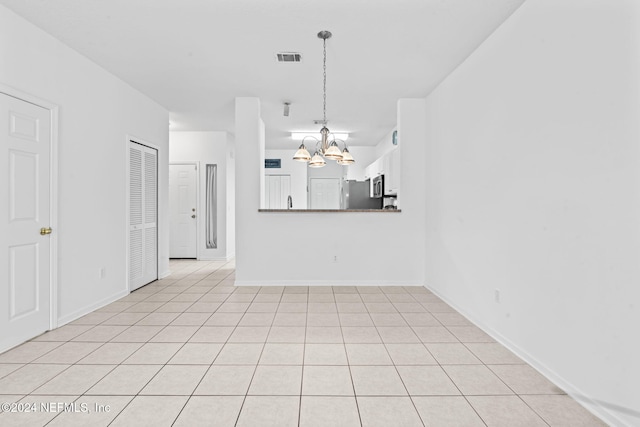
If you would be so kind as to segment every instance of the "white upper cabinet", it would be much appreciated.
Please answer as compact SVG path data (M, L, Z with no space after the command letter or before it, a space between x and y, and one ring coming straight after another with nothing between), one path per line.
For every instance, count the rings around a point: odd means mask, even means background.
M365 168L365 179L368 179L373 178L382 174L384 174L384 163L383 158L380 158L375 161Z
M401 155L400 148L397 148L383 156L385 166L384 167L385 172L384 191L384 195L397 195L400 186L401 164L400 157Z
M369 166L365 167L364 175L364 179L366 180L371 178L372 176L372 165L367 165Z
M397 195L400 185L401 165L400 148L398 147L378 159L365 168L365 179L372 179L380 175L384 175L384 195ZM371 197L373 193L373 190L371 190Z
M378 159L365 168L365 179L372 179L380 175L384 175L384 195L397 195L400 184L400 171L401 167L400 154L400 148L398 147Z

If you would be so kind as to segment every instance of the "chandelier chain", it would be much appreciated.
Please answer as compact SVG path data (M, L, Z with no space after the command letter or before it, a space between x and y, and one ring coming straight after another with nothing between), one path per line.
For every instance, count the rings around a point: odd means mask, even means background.
M323 118L324 124L326 127L327 122L326 115L326 56L326 39L327 38L323 39Z

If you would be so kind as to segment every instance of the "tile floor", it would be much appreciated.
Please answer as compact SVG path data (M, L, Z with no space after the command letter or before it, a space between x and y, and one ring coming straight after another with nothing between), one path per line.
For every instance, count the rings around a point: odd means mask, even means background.
M120 300L0 355L0 400L23 412L1 412L0 426L205 426L439 426L605 426L550 382L424 288L416 287L233 287L234 263L171 261L172 275L142 288Z

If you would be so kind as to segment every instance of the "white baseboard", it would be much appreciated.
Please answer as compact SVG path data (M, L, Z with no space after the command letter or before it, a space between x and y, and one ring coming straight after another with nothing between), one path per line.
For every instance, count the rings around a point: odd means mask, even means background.
M5 339L0 340L0 354L1 354L14 348L24 343L25 341L21 339L17 339L13 337L8 337Z
M291 280L280 280L276 281L262 280L248 280L236 280L234 283L235 286L263 286L267 287L272 286L316 286L320 287L329 286L364 286L368 287L375 286L417 286L424 287L424 283L408 281L407 282L391 281L327 281L311 280L307 281Z
M163 272L158 274L158 279L162 279L168 277L171 273L171 271L169 270L167 270Z
M122 290L108 297L73 312L67 315L58 318L58 328L81 317L92 312L130 294L128 290Z
M63 326L68 323L107 305L129 294L129 290L123 290L109 297L103 299L95 303L77 310L74 312L58 318L57 321L57 327L51 330L53 330ZM0 354L25 342L21 340L2 340L0 343Z
M197 261L222 261L227 262L234 258L234 255L229 255L231 256L219 257L198 257Z
M506 337L489 327L473 315L462 309L445 296L430 287L426 286L425 287L477 326L494 339L519 357L560 388L587 410L611 426L630 427L632 426L621 419L614 413L592 398L588 396L573 384L551 369L544 363L533 356Z

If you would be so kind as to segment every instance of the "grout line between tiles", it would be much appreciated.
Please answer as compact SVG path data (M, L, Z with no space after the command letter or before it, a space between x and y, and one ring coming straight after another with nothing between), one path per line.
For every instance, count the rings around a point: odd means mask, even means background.
M254 369L246 391L235 422L234 427L238 423L248 396L252 384L261 358L269 335L275 318L275 314L264 341L262 344L262 348L258 357L256 361ZM249 308L257 296L263 288L260 287L245 310L243 315L236 326L237 327L246 313ZM227 344L229 339L233 334L235 328L231 333L227 339ZM282 294L279 299L282 300Z
M372 318L371 313L367 310L372 322L374 323L374 327L379 336L387 354L387 355L391 361L395 371L403 386L410 400L412 405L422 424L425 426L426 424L419 412L413 400L412 396L407 387L398 370L397 366L390 353L388 349L387 344L380 333L378 329L378 325L376 325ZM423 347L428 351L423 343ZM411 329L414 334L416 333ZM405 318L401 315L403 319Z
M308 316L309 312L308 308L309 300L309 290L307 286L306 293L306 298L305 302L306 306L305 315L304 330L304 334L302 346L303 351L302 354L301 369L300 392L298 408L298 425L299 427L301 422L302 406L303 387L304 381L305 364L306 350L306 339L308 320Z
M171 275L142 288L143 292L129 294L138 296L130 300L124 298L118 301L132 304L115 304L119 311L105 311L98 317L107 317L96 324L77 323L88 327L86 330L70 337L65 341L41 341L45 342L55 342L60 344L27 363L22 363L20 367L4 375L2 379L28 365L44 364L34 362L68 343L82 343L87 342L99 345L74 363L43 363L49 365L68 365L67 367L48 380L34 388L30 393L21 396L20 400L46 395L33 393L75 365L88 366L80 362L96 354L109 343L136 343L142 345L118 363L98 364L94 365L114 365L110 369L81 394L75 397L74 402L82 398L93 398L97 396L84 394L104 379L120 366L149 365L143 361L133 364L125 363L145 345L151 343L154 337L166 330L168 326L193 327L194 332L186 335L175 342L154 342L154 344L177 344L177 349L162 363L153 365L159 368L135 394L126 395L129 399L113 417L109 425L117 419L127 418L123 414L135 399L141 396L140 392L159 376L159 372L169 366L207 366L203 374L189 393L178 394L187 398L174 417L172 422L175 422L188 412L187 406L196 395L194 394L219 358L221 353L228 344L250 344L250 340L230 341L239 328L249 328L267 326L258 324L263 316L256 316L257 322L252 320L243 325L243 320L249 319L248 315L258 314L271 314L266 337L258 343L261 347L257 360L253 366L253 371L247 388L243 394L234 395L243 398L234 423L238 424L248 396L252 396L249 392L254 381L272 331L279 313L298 314L297 307L288 303L300 303L300 297L285 297L285 295L305 295L304 323L301 316L293 316L276 326L289 327L298 327L302 324L304 331L302 346L301 376L298 394L277 395L298 398L298 407L297 422L299 427L302 422L302 407L305 367L319 365L307 365L305 359L309 349L307 341L310 316L318 314L320 319L324 319L323 315L335 314L340 330L342 348L346 358L346 365L349 370L352 390L360 425L363 421L352 371L352 366L376 366L365 362L361 365L355 365L349 356L344 328L362 323L356 315L347 326L343 324L347 319L342 315L355 314L367 314L359 318L370 322L365 327L375 330L397 375L400 379L416 413L423 424L427 423L418 410L414 398L433 395L410 394L405 381L400 374L399 365L391 356L389 344L406 344L403 339L398 340L393 329L384 329L387 339L383 339L380 330L387 327L384 316L390 310L402 320L403 325L398 327L405 327L418 337L418 343L433 359L435 364L445 375L459 393L451 396L463 397L465 402L485 425L487 424L469 400L472 395L464 395L458 386L444 368L451 365L460 365L443 363L434 357L426 344L438 344L439 341L424 343L415 330L421 326L422 320L419 315L412 318L416 321L410 321L412 314L422 313L430 315L435 320L434 327L442 328L455 337L453 344L461 344L464 349L476 356L469 346L470 342L464 342L451 330L457 325L445 325L445 323L455 323L455 319L444 315L438 316L446 307L432 306L436 313L430 311L429 304L440 304L436 299L423 292L414 291L413 288L389 289L384 287L344 289L332 286L329 292L312 293L310 287L305 287L305 292L287 292L287 287L283 287L278 291L272 292L273 289L262 287L249 288L235 287L229 281L235 276L233 262L220 263L214 262L201 263L196 261L178 262L171 261L170 266L173 271ZM223 314L236 314L241 317L231 316L234 322L227 337L219 342L220 348L209 363L170 363L173 358L189 344L191 339L206 326L222 326L220 325L207 325L214 315ZM73 341L79 336L101 326L124 326L125 328L107 341ZM177 315L165 325L140 325L139 323L148 318L158 310L172 303L185 303L179 306L182 310L174 312L158 312L167 314L167 319L172 314ZM134 341L113 341L119 336L131 330L134 326L160 326L157 332L144 340ZM252 305L256 303L274 303L274 294L279 294L275 311L253 311ZM201 314L192 316L197 319L201 317L204 320L198 320L195 325L175 325L171 324L185 314ZM504 396L517 396L528 408L548 425L547 421L524 400L522 395L515 393L514 389L498 376L498 379L514 394L504 394ZM236 302L246 305L241 312L218 311L227 303L234 303L238 295L245 295ZM106 324L120 319L110 320L119 314L131 313L131 318L137 318L135 314L145 313L142 318L119 324ZM157 308L148 312L127 311L142 303L161 303ZM199 303L212 304L203 306L202 311L187 311ZM480 363L473 366L482 365L496 376L498 375L476 355ZM328 327L329 321L315 322L313 327ZM275 342L271 344L299 344L298 340L289 338L289 342ZM199 394L196 396L231 396L226 394ZM275 364L268 365L273 367L298 365L280 364L274 359ZM327 313L323 312L332 305L336 312ZM165 301L149 301L149 299L163 299L171 298ZM52 423L60 414L56 414L47 424ZM357 295L357 297L338 297L338 295ZM189 300L193 301L175 301L176 298ZM269 306L255 306L259 310ZM367 345L369 340L354 340L363 342ZM312 303L320 304L310 309ZM143 396L168 396L155 394ZM502 363L493 363L493 365L502 365ZM513 365L513 363L504 363L504 365ZM402 304L419 304L415 306ZM363 393L360 397L369 396ZM325 319L333 321L329 316ZM426 311L419 311L420 307ZM209 314L205 317L202 313ZM379 320L374 322L374 317ZM390 328L397 325L391 324ZM395 319L388 317L390 321ZM398 333L404 332L398 329ZM281 307L284 311L280 312Z
M356 407L357 412L359 421L361 426L363 425L362 420L360 408L355 388L355 384L351 368L351 361L350 361L346 346L346 342L344 338L344 334L342 325L342 321L338 313L338 321L342 338L342 343L345 354L346 359L353 392L353 396ZM332 294L334 291L333 286L332 288ZM362 299L359 293L360 299ZM335 293L334 298L335 300Z

